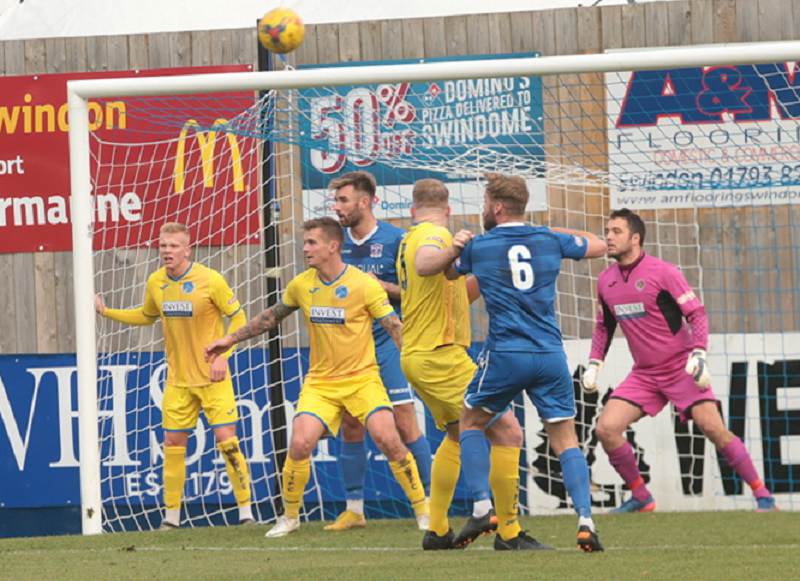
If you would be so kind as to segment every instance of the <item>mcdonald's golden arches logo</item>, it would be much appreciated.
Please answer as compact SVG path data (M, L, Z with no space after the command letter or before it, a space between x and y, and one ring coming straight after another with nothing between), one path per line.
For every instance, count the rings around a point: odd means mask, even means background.
M202 130L200 125L195 119L190 119L184 124L179 136L175 158L174 169L174 187L175 193L182 194L185 189L186 167L186 142L190 130L194 131L200 151L202 167L204 188L214 188L215 166L215 147L217 138L218 128L226 126L227 120L220 118L215 121L211 130ZM241 152L237 136L230 132L224 132L226 135L230 153L233 178L233 191L242 192L246 190Z

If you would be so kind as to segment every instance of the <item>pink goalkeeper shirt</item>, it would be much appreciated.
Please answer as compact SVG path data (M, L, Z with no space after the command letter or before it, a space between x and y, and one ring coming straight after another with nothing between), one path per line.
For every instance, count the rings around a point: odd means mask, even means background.
M704 307L676 266L643 253L637 261L625 267L615 264L601 273L598 279L599 307L590 358L604 360L610 346L615 328L619 324L626 338L635 363L633 370L673 370L680 366L685 366L688 355L694 348L707 349L708 325ZM691 323L691 333L684 319Z

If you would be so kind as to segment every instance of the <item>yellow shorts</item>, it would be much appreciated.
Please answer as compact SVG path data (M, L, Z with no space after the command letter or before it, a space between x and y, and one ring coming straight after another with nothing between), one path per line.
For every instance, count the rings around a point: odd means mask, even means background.
M195 428L198 420L200 409L202 408L211 427L213 428L236 423L238 419L238 413L231 378L203 387L179 387L167 385L165 389L162 408L163 428L168 431L187 431Z
M338 434L345 409L363 425L371 414L380 409L392 409L392 405L378 374L369 374L338 380L307 380L302 387L295 415L306 414L314 416L322 422L333 438Z
M477 368L463 347L456 345L452 345L426 352L418 352L401 356L401 368L406 378L430 410L438 428L443 431L449 425L459 421L466 390Z

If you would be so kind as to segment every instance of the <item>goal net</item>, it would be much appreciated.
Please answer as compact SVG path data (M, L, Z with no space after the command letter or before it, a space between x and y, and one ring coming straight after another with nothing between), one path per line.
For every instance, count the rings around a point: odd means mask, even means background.
M87 413L81 421L99 434L99 460L81 464L99 480L104 530L150 529L160 523L163 506L161 403L166 372L161 326L130 327L99 318L94 329L86 329L86 293L99 292L110 308L141 306L147 276L160 267L157 245L161 223L184 221L193 232L193 260L222 272L250 318L277 301L289 280L305 269L301 246L303 220L333 214L328 182L345 171L365 170L374 174L380 187L373 208L378 218L408 229L412 183L427 176L444 180L451 194L451 230L481 231L483 173L494 171L525 177L530 188L529 219L532 223L588 230L601 235L609 210L627 207L637 210L648 225L644 251L677 265L705 304L710 323L709 363L726 425L743 439L763 479L784 509L794 509L800 482L800 368L797 301L800 176L800 87L798 42L758 45L759 64L745 46L620 53L582 57L504 58L391 67L331 67L242 77L165 78L162 85L95 81L70 85L88 98L88 147L73 135L72 149L87 152L86 169L76 154L72 170L90 180L92 243L76 250L76 288L79 329L95 348L88 359L79 357L79 373L97 373L97 383L81 378L81 393L97 389L97 414ZM275 332L241 345L230 361L240 414L239 437L249 465L256 518L267 523L280 513L279 476L291 431L291 419L308 359L308 332L295 314ZM752 494L692 424L682 424L670 405L658 417L640 420L628 433L644 476L662 510L753 509ZM558 284L557 312L575 382L578 438L591 466L593 505L598 511L616 507L627 493L595 437L594 427L605 402L633 365L621 334L615 338L595 394L583 395L576 381L588 359L596 309L596 278L610 261L564 262ZM183 522L192 525L237 523L235 500L211 431L203 417L188 443ZM519 398L514 407L526 434L521 463L520 512L536 515L571 510L558 464L533 406ZM315 451L302 519L331 519L345 506L337 459L339 440L323 440ZM367 518L409 517L412 513L385 460L371 442L366 499ZM489 321L480 299L473 306L473 356L478 356ZM417 415L435 450L441 438L420 401ZM466 514L472 503L462 482L453 503L454 514Z

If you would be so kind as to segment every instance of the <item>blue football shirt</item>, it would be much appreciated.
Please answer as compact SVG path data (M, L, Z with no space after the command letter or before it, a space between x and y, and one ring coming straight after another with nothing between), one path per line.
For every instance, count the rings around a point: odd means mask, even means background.
M477 236L465 247L453 266L461 274L472 273L477 277L489 316L489 334L484 347L489 350L542 353L563 351L563 344L555 313L556 281L563 258L583 259L588 245L584 238L553 232L549 228L528 226L521 223L507 223L494 228L486 234Z
M352 265L366 273L373 274L380 280L398 285L398 277L396 267L396 262L400 244L405 235L405 231L386 222L378 221L376 227L362 240L355 240L351 235L350 227L345 229L345 242L342 248L342 258L345 263ZM390 336L376 320L373 327L373 335L376 343L385 341ZM397 316L401 316L400 305L399 301L390 300Z

